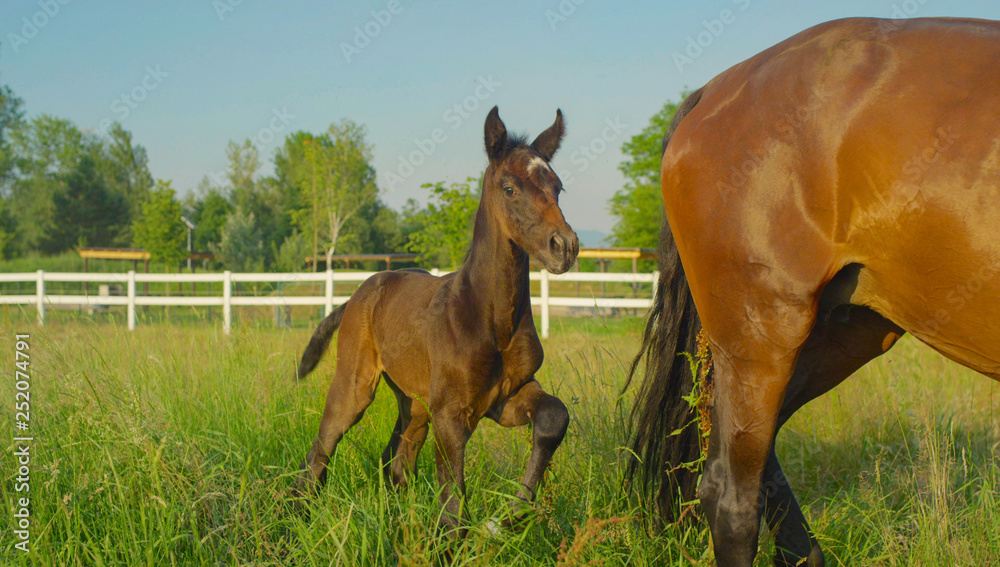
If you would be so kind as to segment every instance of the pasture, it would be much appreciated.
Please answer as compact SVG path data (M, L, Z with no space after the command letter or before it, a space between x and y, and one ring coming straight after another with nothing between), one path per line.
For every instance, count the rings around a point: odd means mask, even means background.
M404 494L388 490L379 471L379 458L396 416L392 393L384 386L364 418L345 438L332 462L328 484L304 516L287 505L285 495L316 432L334 359L330 355L307 381L296 385L292 373L313 328L277 329L246 323L225 337L217 324L144 324L130 334L122 325L81 317L61 317L41 329L30 323L31 316L9 311L0 318L7 371L14 365L14 333L31 332L32 389L31 554L20 554L6 532L0 550L3 565L431 565L440 560L442 545L433 532L439 512L431 446L421 453L417 483ZM1000 557L1000 385L951 363L908 337L840 387L798 412L778 437L778 453L831 565L986 565ZM710 565L712 556L706 525L656 531L636 500L621 491L627 411L633 401L630 392L616 405L630 359L639 346L642 318L554 319L539 380L569 406L572 423L539 495L535 517L522 532L491 533L486 524L514 495L531 447L528 428L507 430L485 420L471 439L467 455L471 532L454 556L458 565ZM5 510L13 510L13 384L8 378L0 389L5 442L0 488ZM770 543L764 535L758 565L769 564Z

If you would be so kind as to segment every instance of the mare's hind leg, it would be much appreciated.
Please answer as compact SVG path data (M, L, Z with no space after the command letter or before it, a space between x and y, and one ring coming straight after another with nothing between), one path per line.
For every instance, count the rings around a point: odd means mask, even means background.
M346 316L353 313L348 310L341 328L338 346L338 358L336 370L328 392L318 435L311 449L300 466L301 471L293 492L298 495L313 494L325 483L328 463L337 445L348 429L358 422L373 400L380 373L375 351L367 337L358 337L349 331L355 326L349 324Z
M811 400L829 391L869 361L887 351L905 331L868 308L844 305L837 312L847 317L834 317L824 324L817 324L799 356L793 376L788 386L778 419L778 429L796 411ZM816 567L824 565L824 558L817 542L810 534L808 525L786 479L772 446L763 474L762 499L763 514L774 535L777 552L773 562L778 566L805 565Z
M569 414L564 404L557 398L543 391L537 381L531 380L492 410L488 415L504 427L512 427L524 425L530 422L533 426L533 442L531 456L517 496L522 501L530 502L534 500L537 488L554 453L561 443L565 435L569 421ZM526 514L515 502L511 507L514 516L504 521L507 526L513 525Z
M759 498L762 476L771 449L779 412L787 385L792 377L797 357L817 318L807 302L776 302L774 296L734 297L740 307L726 306L719 310L703 309L703 325L709 337L715 369L711 434L708 454L699 488L699 494L711 531L718 565L728 567L750 567L756 554L760 521ZM746 313L748 317L744 325L731 325L725 317L724 313Z
M393 389L396 394L399 412L399 416L387 446L382 456L382 466L387 482L396 486L407 487L409 477L416 474L416 460L427 436L429 415L423 404L408 397L404 394L393 384ZM386 380L391 384L391 380Z

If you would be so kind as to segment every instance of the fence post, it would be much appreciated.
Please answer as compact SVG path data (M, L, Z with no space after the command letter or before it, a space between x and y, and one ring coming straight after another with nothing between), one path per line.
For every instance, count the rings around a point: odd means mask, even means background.
M228 335L231 331L232 321L232 274L230 270L224 271L223 286L223 312L224 316L223 327L224 334Z
M542 338L549 339L549 296L550 292L549 287L549 273L543 268L540 273L541 277L541 332Z
M37 319L39 325L44 325L45 319L45 289L44 270L37 270L36 291L36 297Z
M651 301L652 304L655 304L657 298L658 292L658 285L660 277L660 273L657 269L653 273Z
M333 270L328 268L326 272L325 299L325 316L329 316L333 310L334 284L334 274Z
M128 272L127 289L127 297L128 301L127 306L127 322L129 331L134 331L136 327L136 272L132 270Z

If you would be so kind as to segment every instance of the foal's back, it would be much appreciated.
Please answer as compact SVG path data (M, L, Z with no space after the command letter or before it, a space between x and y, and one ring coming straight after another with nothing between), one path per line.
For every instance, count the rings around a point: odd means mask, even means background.
M454 335L452 312L457 295L451 290L456 274L452 273L438 277L421 270L403 270L380 272L362 284L348 302L344 315L344 328L350 328L358 339L345 341L345 332L338 345L338 358L356 355L358 350L371 351L378 372L385 372L393 383L409 397L427 399L430 393L428 377L431 373L432 357L449 354L441 351L454 341L441 340L442 336Z

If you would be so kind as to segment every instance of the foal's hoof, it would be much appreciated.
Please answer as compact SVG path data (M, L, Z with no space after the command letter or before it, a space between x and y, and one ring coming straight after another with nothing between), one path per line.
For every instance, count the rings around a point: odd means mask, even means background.
M309 513L309 501L311 500L310 496L307 492L303 492L297 487L292 487L289 491L286 500L292 511L299 514L304 515L308 517Z
M506 512L502 517L494 517L485 525L488 532L494 535L499 535L502 527L502 529L517 531L522 531L535 515L535 511L530 502L519 499L508 504Z
M287 500L293 510L308 517L309 511L309 504L318 495L318 483L313 479L300 475L288 490Z

